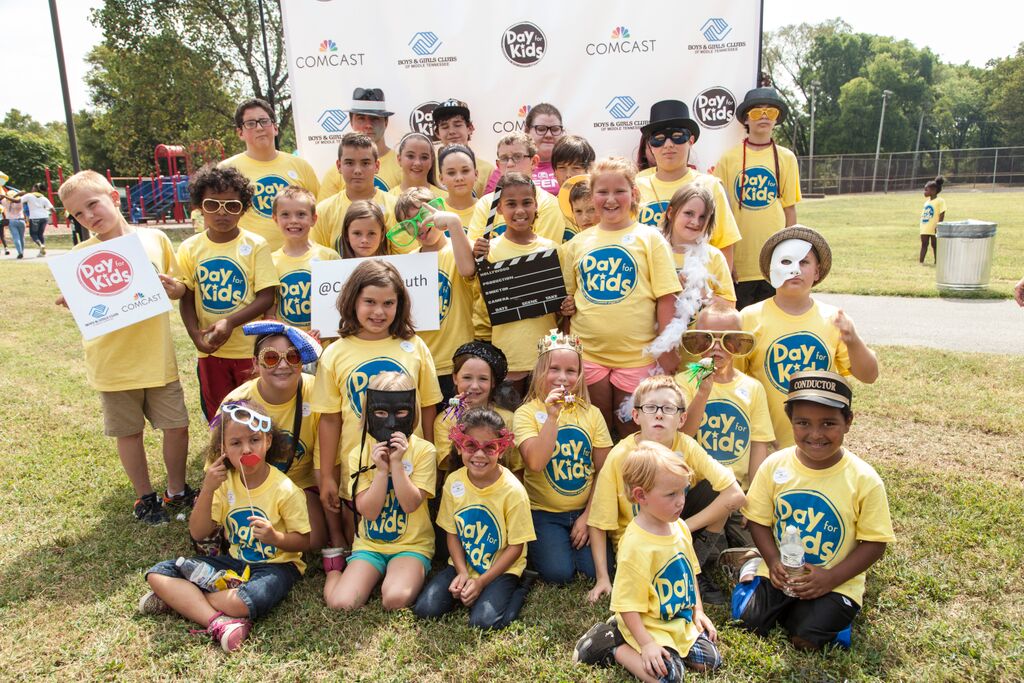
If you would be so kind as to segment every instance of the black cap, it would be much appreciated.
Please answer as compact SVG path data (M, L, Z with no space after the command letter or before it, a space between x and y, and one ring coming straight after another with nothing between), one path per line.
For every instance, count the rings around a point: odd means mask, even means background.
M796 401L809 401L836 408L850 408L852 403L852 389L843 376L833 372L810 370L797 373L791 376L786 404Z
M444 119L459 115L463 116L466 122L470 123L470 110L466 102L453 98L449 98L435 107L432 113L433 120L436 122L440 119Z

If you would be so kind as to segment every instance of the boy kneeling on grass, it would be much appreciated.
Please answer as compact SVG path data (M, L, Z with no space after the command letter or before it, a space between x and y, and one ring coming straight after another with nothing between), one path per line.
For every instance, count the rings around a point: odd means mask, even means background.
M618 546L617 569L611 594L611 608L616 614L607 621L596 624L576 642L574 662L608 665L616 661L642 681L683 681L685 668L708 673L721 666L721 657L715 644L718 632L704 613L696 578L700 571L690 532L680 520L691 476L690 467L668 447L652 441L643 441L627 457L623 466L622 475L629 498L639 508L636 516L626 529Z
M852 423L852 391L842 375L824 371L808 371L792 375L784 411L792 423L795 445L770 455L756 472L742 513L748 518L748 527L761 556L753 580L738 585L733 597L733 616L746 628L764 637L776 623L784 626L795 648L814 650L834 642L849 648L849 629L862 603L867 569L881 558L887 545L895 540L884 484L873 467L843 447L843 440ZM803 553L803 567L786 567L779 550L786 528L792 526L799 532Z

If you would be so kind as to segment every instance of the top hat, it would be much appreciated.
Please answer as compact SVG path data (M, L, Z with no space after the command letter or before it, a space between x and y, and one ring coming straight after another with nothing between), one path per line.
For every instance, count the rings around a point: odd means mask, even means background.
M350 114L360 114L384 118L392 116L394 112L387 111L385 101L384 92L379 88L366 88L358 87L354 89L352 100L352 105L346 112Z
M646 135L650 135L667 128L685 128L689 130L695 142L700 137L700 129L698 123L690 117L688 106L684 102L677 100L661 100L651 105L649 122L641 128L641 132Z
M742 124L746 123L747 112L751 109L758 106L772 106L778 108L780 113L776 123L784 121L788 113L788 105L781 97L776 89L772 87L761 87L750 90L746 93L743 101L736 110L736 119Z

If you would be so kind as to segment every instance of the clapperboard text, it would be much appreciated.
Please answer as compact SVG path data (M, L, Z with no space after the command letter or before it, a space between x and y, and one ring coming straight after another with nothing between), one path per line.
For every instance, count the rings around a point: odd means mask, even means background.
M558 311L563 299L567 296L557 250L552 249L483 266L478 271L482 293L492 324L497 325L540 316Z

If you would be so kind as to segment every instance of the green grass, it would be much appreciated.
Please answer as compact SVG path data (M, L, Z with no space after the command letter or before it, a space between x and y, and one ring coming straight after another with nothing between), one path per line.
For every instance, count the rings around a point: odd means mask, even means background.
M935 270L930 252L923 267L917 260L920 246L918 222L924 199L921 193L895 193L884 195L848 195L803 201L798 206L798 221L819 230L828 240L833 253L833 269L818 289L822 291L857 294L934 297L939 295L935 282ZM1019 192L947 191L942 194L947 203L946 220L962 220L970 218L994 222L998 225L989 290L969 295L975 297L1010 298L1014 285L1024 273L1024 222L1020 207L1024 194Z
M376 599L355 615L331 613L322 604L323 573L314 570L270 617L258 624L243 651L229 658L175 617L137 617L134 604L146 588L141 573L154 562L189 552L185 526L181 521L160 529L143 528L130 520L132 494L109 439L103 437L98 398L85 384L79 336L68 314L52 305L55 289L47 268L29 264L1 264L6 334L0 337L0 393L4 419L0 432L0 666L4 679L155 679L409 681L630 681L624 672L571 665L573 641L608 609L587 606L582 582L564 589L539 586L529 597L520 621L500 634L482 634L469 629L464 611L438 623L416 622L409 613L385 614ZM865 607L855 622L853 651L824 655L796 653L779 634L765 641L729 626L724 609L708 610L720 629L724 666L713 680L1017 681L1024 679L1024 604L1018 584L1024 572L1024 461L1020 437L1024 359L887 347L879 349L884 374L875 386L856 386L857 419L846 444L874 464L886 482L898 540L870 573ZM194 419L190 482L198 482L205 431L197 410L194 355L179 323L174 322L179 363ZM158 441L150 432L147 442L156 482L163 483Z

